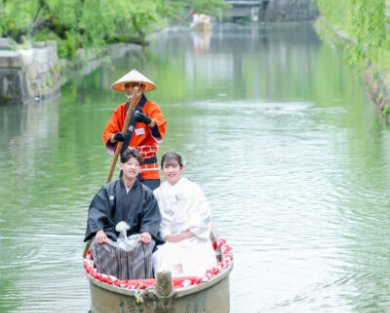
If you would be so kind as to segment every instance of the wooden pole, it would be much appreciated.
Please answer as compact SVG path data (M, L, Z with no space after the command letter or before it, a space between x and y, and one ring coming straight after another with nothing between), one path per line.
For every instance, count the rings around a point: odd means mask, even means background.
M174 290L173 288L171 272L169 271L163 271L157 273L157 282L156 291L158 295L164 298L171 296Z
M138 99L137 95L139 88L138 86L135 86L132 92L132 96L131 103L127 111L126 116L125 122L122 129L122 135L125 136L130 122L131 117L137 103L138 103ZM123 144L123 142L118 142L116 147L114 156L107 179L107 183L111 182L111 181L119 155L121 152ZM131 138L129 138L130 142Z
M139 90L139 86L135 86L132 92L132 96L131 103L127 111L126 116L125 122L123 126L122 131L124 137L126 133L129 126L130 120L133 112L135 108L138 103L138 99L137 95ZM112 162L108 176L107 181L108 182L110 182L112 178L114 172L118 157L121 151L123 144L123 142L118 142ZM89 249L91 244L91 240L88 240L86 243L83 254L84 259L86 256L86 254Z

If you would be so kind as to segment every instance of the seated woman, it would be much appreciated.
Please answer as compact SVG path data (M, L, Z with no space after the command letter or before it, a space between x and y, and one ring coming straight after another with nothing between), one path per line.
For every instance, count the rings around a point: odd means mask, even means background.
M172 276L202 276L208 269L216 264L216 259L210 238L211 224L210 209L207 201L200 187L196 184L180 176L183 169L182 157L178 153L170 152L162 156L161 165L166 181L159 187L153 191L159 205L161 216L160 232L166 243L160 247L153 255L153 266L155 274L161 271L171 271Z

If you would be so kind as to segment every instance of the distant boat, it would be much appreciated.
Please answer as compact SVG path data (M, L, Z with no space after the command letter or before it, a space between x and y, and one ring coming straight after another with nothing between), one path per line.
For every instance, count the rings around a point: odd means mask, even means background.
M229 275L233 267L233 258L231 250L224 239L214 237L215 233L212 233L213 244L218 265L208 270L202 277L193 276L187 277L171 277L169 272L158 273L156 279L120 280L113 276L97 273L89 250L84 261L84 267L90 284L91 298L91 313L142 313L171 313L194 312L228 313L230 309Z
M212 29L211 17L209 15L194 13L193 16L193 22L192 20L191 26L192 30L197 31L208 31Z

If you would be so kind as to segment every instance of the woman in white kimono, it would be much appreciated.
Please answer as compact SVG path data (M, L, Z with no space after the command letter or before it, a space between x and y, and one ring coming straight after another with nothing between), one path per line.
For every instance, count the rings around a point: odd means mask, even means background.
M153 191L159 205L161 216L160 233L167 243L159 247L153 256L154 270L155 274L161 271L171 271L172 276L202 276L207 270L216 264L216 257L209 237L211 228L210 208L204 194L199 185L196 184L181 176L183 169L182 157L178 153L170 152L162 156L161 165L166 181L158 188Z

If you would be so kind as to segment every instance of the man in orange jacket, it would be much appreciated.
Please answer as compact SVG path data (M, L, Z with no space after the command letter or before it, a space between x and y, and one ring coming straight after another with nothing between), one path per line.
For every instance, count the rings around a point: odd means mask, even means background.
M130 101L120 104L114 111L107 123L102 135L103 140L109 152L114 152L117 142L123 142L122 152L126 150L128 147L137 149L141 154L144 159L139 180L153 190L160 185L160 178L158 161L156 155L160 144L165 136L166 126L167 122L161 111L159 106L145 97L144 92L152 90L156 88L155 84L136 70L135 68L112 85L113 90L125 92ZM132 115L128 129L125 135L122 134L122 129L125 122L127 110L131 102L134 87L138 87L139 91L135 97L136 105Z

